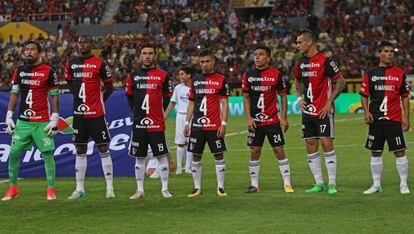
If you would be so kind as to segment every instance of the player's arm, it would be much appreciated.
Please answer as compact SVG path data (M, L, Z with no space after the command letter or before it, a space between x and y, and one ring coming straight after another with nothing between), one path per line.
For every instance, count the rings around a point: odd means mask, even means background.
M409 98L408 96L406 97L402 97L401 102L402 100L403 113L404 111L402 118L402 123L403 131L407 132L410 128L410 118L409 120L410 106Z
M302 97L303 93L303 82L302 82L300 73L299 66L298 62L296 62L295 67L295 75L296 79L295 80L295 86L297 97L297 101L299 106L302 111L305 109L305 101Z
M217 136L220 137L224 137L225 135L227 122L228 114L228 99L227 97L225 98L222 97L221 100L221 105L222 109L221 116L221 124L217 132Z
M174 108L176 104L174 101L171 101L168 106L165 112L164 113L164 119L166 120L171 112Z
M108 81L110 82L106 82L104 83L103 98L104 102L106 101L113 92L113 86L112 81Z
M251 116L251 111L250 111L251 106L250 97L248 92L243 92L243 105L246 115L246 119L248 127L249 130L254 131L256 127L256 123L255 122Z
M189 124L191 119L193 115L194 107L194 102L193 100L189 100L189 102L187 110L185 125L184 130L184 134L187 138L188 136L189 138L190 132Z
M280 93L282 109L282 113L280 123L281 127L283 131L283 132L287 132L287 131L289 127L287 116L287 112L288 106L287 96L286 93Z
M365 123L368 124L373 122L374 120L372 115L369 111L369 102L368 97L362 96L361 97L361 105L364 111L364 115Z
M132 79L130 74L128 74L126 79L125 88L125 93L127 98L128 104L132 112L133 110L134 112L134 103L133 88L133 84Z

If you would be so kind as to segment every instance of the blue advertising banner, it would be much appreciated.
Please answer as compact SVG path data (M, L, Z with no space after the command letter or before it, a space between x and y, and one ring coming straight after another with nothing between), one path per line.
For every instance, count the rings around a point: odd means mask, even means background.
M133 176L135 160L127 154L132 124L131 111L127 103L125 92L117 89L105 103L106 109L108 126L112 139L109 147L113 162L115 176ZM58 124L59 132L55 138L55 149L54 153L56 164L56 176L75 176L75 172L74 168L75 164L75 147L72 142L72 119L73 107L71 94L60 94L60 119ZM10 149L11 137L6 133L5 118L9 97L9 93L4 92L0 92L0 178L8 178L8 158ZM21 160L19 177L27 178L28 177L41 177L45 176L42 158L40 152L35 146L31 151L21 153ZM88 163L87 176L103 176L100 157L93 141L88 143Z

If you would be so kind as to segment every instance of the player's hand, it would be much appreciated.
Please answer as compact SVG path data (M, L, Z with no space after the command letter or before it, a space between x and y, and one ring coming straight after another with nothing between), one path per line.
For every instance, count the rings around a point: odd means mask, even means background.
M410 123L408 119L403 118L402 123L402 127L404 132L406 132L410 130Z
M330 112L332 108L332 102L328 100L323 108L318 113L320 119L324 119Z
M256 127L256 124L254 120L250 117L248 117L247 122L248 128L249 130L254 132Z
M190 135L190 130L189 125L185 125L184 130L184 135L185 137L189 137Z
M51 118L50 116L50 121L44 129L45 132L47 132L48 136L51 137L55 136L57 134L58 130L57 124L59 119L59 114L57 113L52 113Z
M306 109L306 104L304 99L300 97L299 99L298 97L298 104L300 108L302 111Z
M372 115L369 111L365 112L364 113L365 123L368 124L372 123L374 120L373 116Z
M280 121L280 125L283 132L284 133L286 133L289 127L289 124L287 119L281 118Z
M217 131L217 137L220 138L224 137L225 135L226 130L226 126L224 125L220 125L220 126Z
M15 124L12 118L13 114L13 112L12 111L8 111L6 115L6 118L5 123L7 126L6 130L9 135L13 135L14 133L15 128Z
M164 111L163 115L164 113L164 120L167 120L168 116Z

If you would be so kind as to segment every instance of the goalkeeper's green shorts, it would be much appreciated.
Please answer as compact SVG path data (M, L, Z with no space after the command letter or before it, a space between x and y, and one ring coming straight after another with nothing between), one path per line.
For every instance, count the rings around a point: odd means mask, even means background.
M19 120L17 120L16 127L15 131L12 137L12 141L11 150L16 151L30 150L35 142L40 152L45 152L53 150L55 146L53 137L49 137L47 133L43 130L47 126L48 122L30 122Z

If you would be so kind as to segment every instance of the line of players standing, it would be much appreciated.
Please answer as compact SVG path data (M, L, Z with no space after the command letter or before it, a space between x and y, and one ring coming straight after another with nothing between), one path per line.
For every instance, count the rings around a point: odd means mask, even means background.
M156 50L150 43L141 47L140 55L141 67L128 75L126 82L126 93L129 105L134 114L129 155L135 157L135 175L138 189L129 199L137 200L145 197L144 188L145 160L150 148L157 161L162 184L161 195L166 198L173 197L168 188L169 167L167 157L169 150L165 134L165 120L177 103L176 136L177 152L180 162L185 154L192 154L191 171L194 182L194 189L187 197L201 196L202 156L206 142L214 156L217 179L217 195L221 197L228 196L224 189L225 166L224 153L227 149L224 139L227 124L229 87L224 76L214 71L215 60L213 52L209 48L199 51L200 74L196 74L191 66L180 68L180 77L183 83L175 88L172 100L168 107L162 102L171 91L168 73L156 67ZM6 119L7 131L13 136L9 164L10 187L1 200L9 200L21 195L17 186L19 153L36 143L43 155L48 183L47 200L56 199L54 184L55 176L55 166L51 152L54 147L53 137L57 130L57 121L59 117L58 83L55 71L42 63L40 56L41 48L37 42L28 41L24 46L25 65L19 66L14 73L13 86ZM308 163L316 184L305 192L309 193L326 192L331 195L336 194L336 173L337 157L333 146L334 132L334 101L345 87L345 81L335 60L317 50L315 36L311 31L303 30L296 39L297 48L303 56L295 65L297 100L302 111L302 137L305 141ZM388 42L381 42L378 47L379 66L367 71L361 89L362 103L365 113L365 122L370 126L365 148L372 150L371 167L373 185L364 194L381 192L382 154L385 140L396 157L396 165L401 179L400 190L402 194L410 193L407 184L408 162L405 152L406 147L403 132L409 130L409 91L404 72L394 65L394 46ZM108 66L100 59L92 55L90 38L80 37L78 43L80 56L68 62L65 72L67 81L74 98L73 140L76 146L76 189L67 199L75 200L86 196L84 182L87 165L86 151L89 138L94 140L98 148L107 185L105 198L114 198L112 161L108 149L110 138L105 119L104 101L112 94L112 78ZM250 148L249 168L251 183L245 193L259 192L260 159L263 142L267 138L277 158L286 193L292 193L289 162L283 147L285 143L283 134L288 130L286 86L281 74L277 69L270 67L271 50L266 46L257 46L254 51L254 68L246 72L242 78L243 101L248 129L247 144ZM327 187L323 180L319 150L319 143L323 148L328 176ZM17 124L11 119L19 96L21 104ZM48 91L53 98L52 115L49 116ZM281 113L276 95L281 97ZM405 112L401 111L400 101Z

